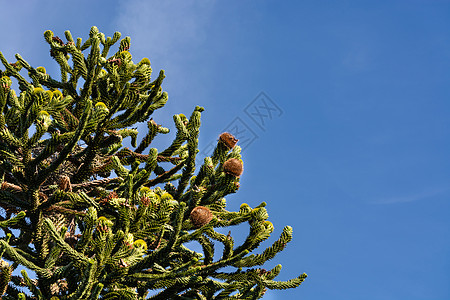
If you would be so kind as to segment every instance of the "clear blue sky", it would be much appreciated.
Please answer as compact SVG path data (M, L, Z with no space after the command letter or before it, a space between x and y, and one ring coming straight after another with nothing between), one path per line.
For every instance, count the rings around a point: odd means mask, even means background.
M24 3L0 0L0 50L11 60L17 51L34 66L43 65L55 73L58 65L50 60L43 33L47 28L63 38L66 29L85 39L93 24L110 37L115 30L131 37L134 62L149 56L155 73L164 68L167 76L164 86L170 97L167 107L153 117L159 122L172 127L171 115L178 113L190 114L196 104L204 106L199 146L205 150L225 128L244 128L248 145L243 153L245 168L239 193L227 198L231 209L236 209L243 201L255 206L264 201L268 203L269 219L276 225L273 237L265 246L276 239L285 224L294 227L294 240L267 267L281 262L283 269L279 279L287 280L305 271L310 276L299 289L267 293L266 299L450 300L450 87L450 1L417 0L393 1L129 1L28 1ZM258 109L262 117L251 115Z

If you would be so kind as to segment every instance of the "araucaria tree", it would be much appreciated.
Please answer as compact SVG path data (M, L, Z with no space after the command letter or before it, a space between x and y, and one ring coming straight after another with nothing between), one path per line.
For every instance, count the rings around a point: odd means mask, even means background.
M126 37L119 42L118 51L110 55L109 50L120 38L120 32L107 38L93 26L87 40L73 39L69 31L65 32L65 42L48 30L43 35L51 48L50 54L60 66L61 80L54 80L43 67L33 67L17 53L15 62L9 62L0 51L0 59L5 69L0 69L0 226L5 234L0 239L0 293L3 299L150 299L257 299L262 297L267 289L296 288L306 277L306 273L288 281L273 281L282 268L278 265L269 271L259 267L274 257L292 238L292 228L286 225L279 239L258 254L250 254L274 231L263 203L254 208L242 203L238 212L227 211L225 196L238 190L243 167L237 139L228 133L221 133L212 157L206 157L200 166L196 166L201 107L196 107L190 117L180 114L173 117L177 131L170 146L162 151L150 147L154 137L170 132L150 117L155 110L164 106L168 98L167 93L162 91L163 71L152 82L150 62L146 57L135 65L129 52L130 38ZM248 222L249 234L242 244L236 245L231 234L220 233L217 229L236 225ZM135 128L139 122L146 122L148 132L137 142L138 132ZM218 243L223 245L223 253L215 253L215 247ZM12 90L12 80L16 79L20 92ZM193 241L202 246L195 251L189 248ZM123 147L123 141L129 137L131 147Z

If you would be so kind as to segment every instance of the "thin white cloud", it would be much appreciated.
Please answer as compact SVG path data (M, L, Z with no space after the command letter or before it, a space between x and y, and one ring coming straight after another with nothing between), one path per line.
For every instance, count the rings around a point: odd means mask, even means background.
M12 5L10 1L0 0L0 7L2 7L2 15L0 19L0 26L3 30L0 34L0 50L8 60L15 60L14 56L17 52L24 53L31 53L36 40L42 37L42 32L39 36L35 36L33 29L33 21L37 18L36 13L38 10L39 1L33 0L27 1L26 5L21 5L20 8L16 5Z
M199 46L205 37L205 27L209 19L214 2L212 1L154 1L133 0L129 1L123 1L118 18L117 23L119 26L132 35L134 39L146 41L146 44L138 44L138 50L152 50L152 56L173 59L174 55L179 56L183 56L185 52L193 49Z
M189 88L189 77L195 71L189 63L201 53L207 37L207 29L213 11L214 1L156 1L132 0L121 2L118 17L116 22L118 30L132 37L131 49L135 56L144 57L148 56L151 62L155 73L164 68L171 81L176 82L179 89Z
M438 187L434 188L428 189L424 191L412 194L403 195L386 197L377 199L378 200L371 201L371 203L376 204L389 204L404 203L424 200L440 195L448 191L448 188Z

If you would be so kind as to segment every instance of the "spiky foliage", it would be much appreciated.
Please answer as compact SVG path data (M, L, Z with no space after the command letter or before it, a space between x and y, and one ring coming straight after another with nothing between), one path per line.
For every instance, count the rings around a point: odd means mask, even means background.
M109 49L122 37L118 32L107 38L93 26L85 43L79 38L75 41L69 31L65 32L66 42L47 30L44 35L51 48L50 53L61 69L61 80L55 80L41 67L34 68L18 54L15 63L9 63L0 51L0 59L5 69L0 71L0 205L3 209L0 226L6 234L0 240L0 289L3 299L145 299L151 290L156 290L151 299L256 299L262 297L266 289L284 289L297 287L306 278L305 274L289 281L281 282L272 280L280 273L280 265L269 271L258 268L282 250L292 237L292 228L285 227L279 239L260 254L251 254L273 231L264 203L252 209L244 203L238 212L227 211L225 196L238 190L243 165L237 140L230 134L221 135L213 155L206 158L195 176L197 146L202 107L196 107L189 118L181 114L173 116L177 131L171 146L161 151L150 147L154 137L170 131L149 118L155 110L164 106L169 96L161 88L164 71L152 82L150 62L146 57L136 64L131 60L129 36L121 40L117 52L109 56ZM215 229L248 223L251 231L242 245L235 245L231 234L225 235ZM148 131L138 145L137 132L132 126L146 121ZM185 246L192 241L199 242L203 251L197 252ZM224 244L222 256L215 259L216 243ZM13 79L17 80L20 91L18 95L11 87ZM131 138L132 149L123 146L124 138ZM235 267L234 271L225 272L223 267ZM16 269L21 269L21 275L13 275ZM30 277L27 270L37 274Z

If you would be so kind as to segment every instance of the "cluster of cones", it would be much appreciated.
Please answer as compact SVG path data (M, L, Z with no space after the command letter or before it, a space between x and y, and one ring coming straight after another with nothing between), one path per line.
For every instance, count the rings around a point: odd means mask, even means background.
M211 212L207 207L203 206L196 206L192 211L190 215L190 219L194 226L197 228L201 227L207 224L212 220L213 216ZM227 174L236 177L240 177L243 172L243 164L241 160L235 158L231 158L224 162L223 167L223 171ZM223 132L219 137L219 142L226 146L230 150L234 148L238 141L233 135L227 132Z

